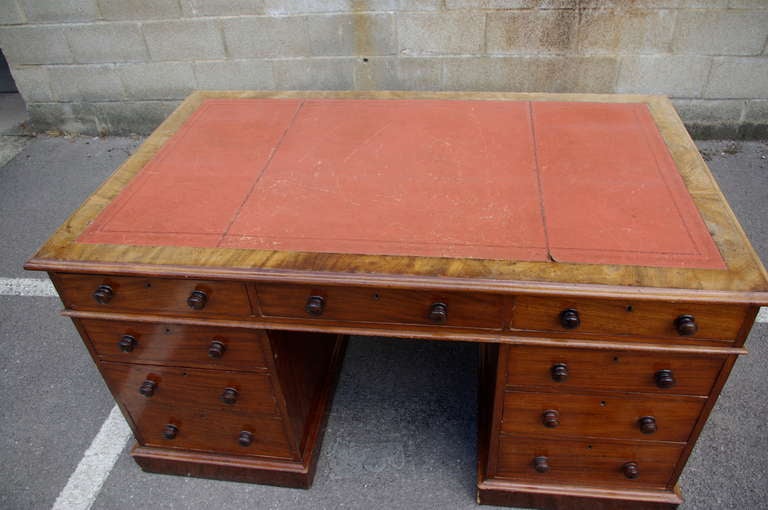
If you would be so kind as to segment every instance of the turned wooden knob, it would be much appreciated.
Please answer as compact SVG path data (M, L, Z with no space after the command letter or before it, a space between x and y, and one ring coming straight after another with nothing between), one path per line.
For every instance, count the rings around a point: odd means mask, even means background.
M163 432L163 437L166 439L170 440L175 439L178 433L178 427L172 424L168 424L164 427Z
M560 314L560 323L564 329L574 329L580 327L580 319L578 311L574 309L565 309Z
M114 291L110 285L103 284L97 287L97 289L93 292L92 296L98 304L106 304L110 302L114 295Z
M540 473L544 473L548 472L550 468L548 462L548 457L544 456L535 457L533 462L535 470Z
M551 367L551 378L556 382L563 382L567 380L569 375L568 370L567 364L563 363L557 363Z
M679 315L674 321L674 325L677 332L680 336L690 336L696 334L698 330L698 325L696 324L695 317L691 315Z
M442 323L446 322L448 318L447 307L445 303L440 302L436 302L431 305L428 315L429 320L435 323Z
M305 310L309 315L318 316L322 315L324 311L324 307L325 299L320 296L314 295L309 297L307 301L305 306Z
M226 350L225 344L218 340L213 340L210 345L208 351L208 356L212 358L217 358L215 359L221 358Z
M221 396L221 400L225 403L231 405L236 403L238 395L238 391L235 388L229 387L224 389Z
M146 397L152 397L157 387L157 382L147 379L141 385L139 389L139 393Z
M208 296L204 291L200 290L193 290L187 300L187 303L190 308L194 310L202 310L206 305L208 300Z
M247 431L241 431L239 435L238 442L241 446L245 447L250 446L253 441L253 435L251 432Z
M654 375L655 382L657 386L662 389L667 389L672 387L676 385L676 381L673 374L672 370L665 369L657 371Z
M622 470L626 478L631 479L636 479L639 477L639 473L638 464L635 462L627 462L622 466Z
M655 417L651 416L644 416L638 420L638 424L642 433L647 434L654 434L657 430L657 426Z
M118 342L118 346L122 352L129 352L133 351L136 346L138 342L137 342L136 338L127 334L122 336Z
M542 422L545 426L549 428L554 428L560 425L559 417L559 412L556 410L546 410L542 415Z

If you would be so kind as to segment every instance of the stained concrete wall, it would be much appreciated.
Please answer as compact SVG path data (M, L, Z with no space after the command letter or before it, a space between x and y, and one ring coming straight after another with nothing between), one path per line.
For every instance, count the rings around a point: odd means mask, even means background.
M768 0L0 0L0 46L11 64L13 76L28 105L34 127L93 133L148 133L193 89L378 89L659 93L671 96L688 127L698 136L758 137L768 135Z

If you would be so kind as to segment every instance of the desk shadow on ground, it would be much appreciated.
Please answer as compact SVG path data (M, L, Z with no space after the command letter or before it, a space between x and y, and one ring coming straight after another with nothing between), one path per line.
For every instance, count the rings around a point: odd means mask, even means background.
M313 486L310 490L293 489L143 473L125 450L96 500L93 508L214 508L325 509L348 508L384 509L401 508L434 508L475 509L477 426L477 381L478 345L469 343L362 337L352 337L349 341L326 430Z

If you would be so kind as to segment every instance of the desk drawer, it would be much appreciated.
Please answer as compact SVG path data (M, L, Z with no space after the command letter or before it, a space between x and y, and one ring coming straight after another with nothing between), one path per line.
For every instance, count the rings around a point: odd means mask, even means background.
M83 310L153 314L158 313L191 316L247 317L252 314L245 284L233 282L113 276L57 274L56 283L66 307L75 310Z
M279 285L263 284L257 286L259 302L263 316L338 321L409 324L470 328L501 329L503 324L501 296L489 294L452 293L366 288L332 287L312 287L296 285Z
M747 307L740 305L707 304L699 303L668 303L622 300L605 300L553 297L520 296L516 299L511 325L512 329L546 331L560 331L572 334L629 335L638 336L719 340L731 344L737 337L748 311ZM578 322L574 319L564 322L572 327L565 327L560 315L567 310L573 310L578 316ZM683 316L691 316L693 323L679 329L675 320Z
M536 435L555 438L580 436L640 440L667 441L683 443L687 441L706 400L699 397L686 397L648 396L633 394L602 394L536 393L520 391L507 391L504 396L503 416L501 429L503 433L515 435Z
M685 445L641 442L607 442L576 440L554 440L501 436L499 444L499 453L496 477L543 484L551 483L612 488L665 488L670 481L675 466ZM635 463L638 476L633 478L629 467L625 468L628 463Z
M195 450L226 454L263 456L290 459L295 457L290 446L286 433L284 421L278 416L244 415L234 415L197 408L182 408L171 410L164 407L145 405L139 409L133 408L129 410L137 429L137 439L141 445L188 450Z
M178 413L185 409L196 409L231 416L276 415L278 411L270 376L266 374L220 371L102 362L100 366L103 375L116 399L124 404L134 417L142 415L145 408L163 409L170 413ZM226 403L223 398L227 389L236 390L231 403Z
M725 359L722 355L694 356L663 351L640 352L609 350L515 346L509 346L506 380L508 385L520 387L534 387L548 391L564 391L569 392L574 390L636 392L702 396L708 396Z
M149 363L238 370L266 370L265 351L269 351L265 344L266 338L262 331L198 326L164 323L149 323L82 319L79 322L100 358L105 360L136 363Z

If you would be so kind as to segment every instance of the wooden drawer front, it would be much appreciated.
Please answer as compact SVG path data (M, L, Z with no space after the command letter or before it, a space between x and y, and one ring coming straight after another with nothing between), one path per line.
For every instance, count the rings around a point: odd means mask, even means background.
M147 405L135 410L129 410L139 433L138 440L142 445L243 455L264 456L288 459L295 457L290 446L283 420L278 416L244 415L235 415L190 407L171 410L165 407ZM250 433L251 443L245 447L239 441L242 432ZM167 425L173 425L177 430L174 438L166 438L165 434Z
M259 302L263 316L344 321L436 325L473 328L502 329L501 296L487 294L447 293L366 288L328 287L317 288L295 285L276 285L264 284L257 287ZM437 303L446 304L447 318L443 321L433 321L429 317L432 306ZM321 297L323 301L322 313L318 315L309 314L306 310L308 299L313 296Z
M146 408L163 409L167 412L179 412L184 409L194 408L223 415L241 416L264 415L274 415L278 413L270 376L267 374L189 369L148 365L135 365L101 362L101 370L116 399L124 403L133 416L141 416ZM226 388L234 388L237 392L235 404L228 404L222 401L222 396ZM140 393L140 389L146 380L155 382L152 396L146 396Z
M728 305L645 302L646 301L590 300L574 298L520 296L516 299L511 327L515 329L549 331L561 331L573 334L632 335L658 337L712 339L732 343L737 336L748 311L747 307L740 305ZM681 336L675 328L675 319L683 315L692 315L699 330L691 336ZM561 323L561 312L572 308L578 312L580 324L576 328L566 329Z
M613 488L665 488L670 481L676 463L685 445L641 442L596 442L577 440L551 440L502 436L499 443L499 452L496 477L545 484L551 483ZM636 463L639 475L636 479L628 479L622 467L631 462ZM540 472L535 469L536 457L546 457L547 472Z
M543 437L569 437L584 436L623 439L686 442L701 411L706 399L698 397L685 397L647 396L628 394L601 394L537 393L518 391L506 391L504 398L502 432L519 435L539 435ZM645 429L640 428L642 419L644 424Z
M103 359L114 361L165 364L241 370L264 370L266 366L265 356L266 340L264 333L258 330L248 330L169 324L96 320L82 319L80 322L98 355ZM216 355L219 351L223 353L217 358L210 355Z
M684 395L707 396L711 389L724 361L722 356L693 356L661 351L643 352L541 347L509 346L506 381L508 385L523 387L535 387L549 391L570 391L577 390L598 391L611 390L625 392L642 392ZM671 371L675 384L671 387L660 387L657 383L656 375L665 370ZM566 365L567 379L558 382L553 377L553 368L557 365Z
M246 289L244 284L233 282L152 278L59 274L56 279L65 307L75 310L113 311L124 311L146 313L167 313L195 316L217 316L246 317L252 314ZM93 294L101 285L108 285L113 292L107 303L98 303ZM194 309L187 303L194 290L205 293L205 302L201 309Z

